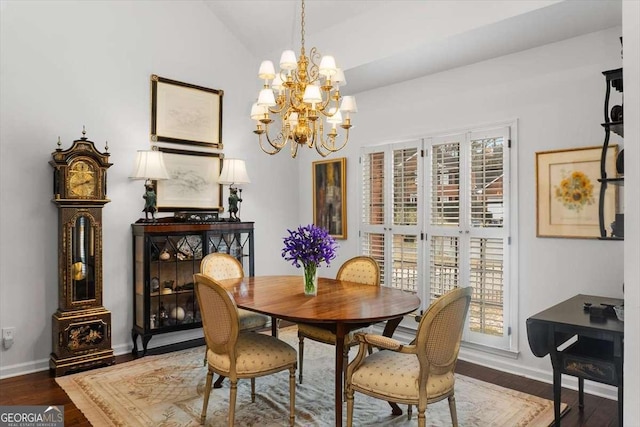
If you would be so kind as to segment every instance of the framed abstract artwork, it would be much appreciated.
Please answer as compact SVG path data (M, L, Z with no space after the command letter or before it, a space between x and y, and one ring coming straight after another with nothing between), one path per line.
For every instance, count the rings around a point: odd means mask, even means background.
M589 238L596 238L600 236L599 222L600 172L601 146L540 152L536 153L537 237ZM608 191L604 197L604 218L614 220L617 196L615 192ZM608 146L607 160L605 166L607 176L616 176L615 161L617 153L617 145Z
M165 165L170 179L156 181L157 195L157 207L160 212L191 211L214 211L221 212L223 208L222 201L222 185L217 182L221 169L222 160L220 154L214 153L180 150L161 147L159 149L163 154Z
M325 228L334 238L341 239L347 239L346 193L346 158L340 158L338 159L326 160L313 162L312 166L313 188L313 221L315 225Z
M152 75L151 80L151 141L157 141L205 146L213 148L222 148L222 107L223 91L189 84Z

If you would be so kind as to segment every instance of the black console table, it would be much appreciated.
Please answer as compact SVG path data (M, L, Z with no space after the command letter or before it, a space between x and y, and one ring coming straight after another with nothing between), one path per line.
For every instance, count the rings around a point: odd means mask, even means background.
M579 389L579 411L584 409L584 379L612 385L618 388L618 426L623 426L623 365L624 323L618 320L611 306L623 304L623 300L603 297L579 294L539 313L527 319L527 329L529 345L534 355L540 358L550 354L553 370L555 426L560 426L561 375L565 374L578 377ZM557 348L576 335L578 340L562 350Z

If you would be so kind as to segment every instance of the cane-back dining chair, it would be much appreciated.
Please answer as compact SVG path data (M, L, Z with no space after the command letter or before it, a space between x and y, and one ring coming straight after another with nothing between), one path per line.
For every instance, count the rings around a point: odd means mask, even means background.
M234 421L238 379L251 379L251 400L255 403L255 378L289 369L290 407L289 425L293 426L295 418L295 373L297 362L296 352L293 347L275 337L265 334L241 331L238 310L235 302L230 293L214 280L202 274L194 274L194 282L202 316L204 333L207 346L207 361L208 369L201 420L201 425L205 422L214 373L228 377L231 383L230 388L228 425L233 427Z
M347 369L346 393L347 397L347 427L352 426L355 391L380 399L409 405L408 415L411 419L411 405L418 406L418 427L426 427L426 405L448 398L453 426L458 426L454 392L454 369L457 361L463 329L471 298L471 287L453 289L434 301L422 317L418 327L415 340L411 344L405 345L394 339L372 334L356 334L359 345L358 353ZM367 355L370 346L390 351L380 351Z
M244 278L244 273L242 265L234 256L224 253L217 252L206 255L201 262L200 272L216 280L220 280L238 278ZM254 312L242 309L238 309L239 313L240 325L240 330L255 330L265 328L269 321L269 316Z
M244 278L244 271L242 265L236 258L229 254L216 252L207 255L201 260L200 272L215 280L219 280L240 278ZM258 313L242 309L238 309L240 325L240 330L245 331L255 331L266 327L269 320L268 316ZM224 377L220 376L214 384L214 388L221 388ZM206 366L206 356L207 352L205 348L204 363Z
M341 280L376 286L380 286L380 269L378 263L372 258L368 256L357 256L344 262L338 272L336 278ZM320 342L328 344L335 345L336 341L335 331L321 324L298 323L299 353L299 383L303 382L303 371L304 339L307 338ZM349 333L345 336L344 351L344 358L345 374L348 361L348 356L349 348L357 344L354 338L356 332L362 332L362 327ZM365 328L368 324L362 326Z

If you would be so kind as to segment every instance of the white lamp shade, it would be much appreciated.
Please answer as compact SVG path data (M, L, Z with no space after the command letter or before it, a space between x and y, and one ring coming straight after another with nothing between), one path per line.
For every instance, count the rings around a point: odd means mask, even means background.
M341 110L348 113L355 113L359 110L357 110L357 105L354 96L344 96L340 107Z
M136 160L131 176L130 174L130 179L141 179L160 180L171 179L166 169L162 152L154 150L138 150Z
M257 103L259 107L260 106L267 107L274 106L276 105L274 93L273 93L272 89L269 88L265 88L260 91Z
M280 67L284 70L293 70L297 68L297 61L296 56L293 50L284 50L281 56L280 63Z
M218 180L219 184L240 184L251 183L246 170L245 160L229 158L223 160L223 167Z
M326 120L327 123L334 124L341 124L342 122L342 116L340 110L335 108L336 107L332 107L329 111L329 115Z
M268 107L263 106L259 106L257 102L252 104L250 116L252 120L259 120L265 117L265 114L268 114Z
M336 65L334 57L329 55L321 57L321 62L319 68L319 74L323 75L327 77L333 76L336 72Z
M319 87L313 84L306 85L305 91L303 97L303 102L308 103L313 103L311 104L320 103L322 100L321 95Z
M276 74L271 84L272 89L273 89L279 92L282 90L282 86L283 82L280 76L280 74Z
M260 79L273 79L275 76L275 71L274 66L272 61L266 60L262 62L260 66L258 75Z
M346 78L344 72L342 68L338 68L336 69L336 73L332 78L332 80L336 86L345 86L347 83Z

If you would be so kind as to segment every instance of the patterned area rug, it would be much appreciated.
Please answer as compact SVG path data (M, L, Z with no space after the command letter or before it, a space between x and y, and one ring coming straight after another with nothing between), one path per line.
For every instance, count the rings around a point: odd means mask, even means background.
M149 356L129 362L55 379L94 426L156 426L198 426L207 369L203 365L203 347L156 356ZM463 426L530 426L548 426L553 420L553 402L533 396L463 376L456 375L456 399L459 424ZM296 426L334 426L333 393L333 347L305 339L304 383L296 386ZM286 426L288 421L288 371L256 379L256 402L251 404L249 379L239 381L235 425L247 427ZM405 415L393 416L387 403L355 393L354 426L417 426L416 409L410 422L406 416L406 406L402 406ZM227 424L229 385L225 380L223 388L211 390L206 426L221 426ZM451 422L447 399L427 407L427 426L450 426ZM297 336L295 326L281 330L280 337L297 349Z

